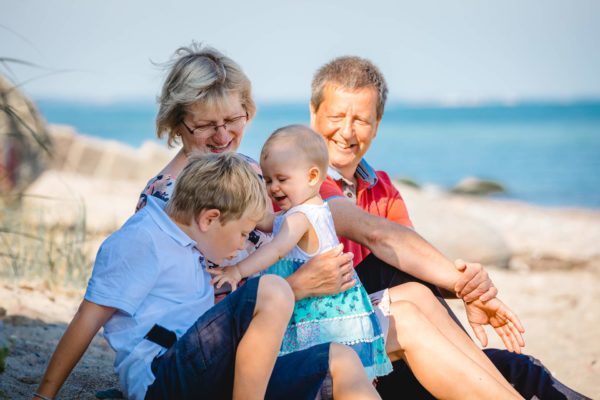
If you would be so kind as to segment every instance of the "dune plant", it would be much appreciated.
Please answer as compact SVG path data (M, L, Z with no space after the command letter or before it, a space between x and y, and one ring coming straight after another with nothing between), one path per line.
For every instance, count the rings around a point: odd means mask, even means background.
M86 229L85 210L81 204L56 204L57 207L71 207L77 211L77 216L72 222L52 225L44 222L43 210L37 213L29 207L24 206L27 199L23 193L27 186L45 170L48 159L52 157L52 141L43 119L32 102L19 92L19 88L28 81L18 82L11 66L23 66L44 70L43 74L34 79L65 71L52 70L21 59L0 56L0 276L21 280L38 281L53 287L66 284L78 286L86 280L92 259ZM4 26L0 27L27 41L22 36ZM41 201L57 201L49 198Z

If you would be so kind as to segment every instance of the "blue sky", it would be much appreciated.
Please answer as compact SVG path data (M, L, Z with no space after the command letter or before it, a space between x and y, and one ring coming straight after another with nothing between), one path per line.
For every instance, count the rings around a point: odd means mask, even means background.
M264 0L219 2L193 1L52 0L0 0L0 56L24 59L54 70L69 70L38 79L24 85L24 90L35 98L50 97L104 101L139 99L153 101L164 75L151 61L165 61L177 47L188 44L192 39L205 42L221 50L239 62L250 77L258 100L307 101L311 76L316 68L336 55L353 54L370 58L382 69L388 80L391 99L416 102L466 103L484 101L552 100L565 101L586 98L600 98L600 2L593 0L552 0L454 1L311 1ZM20 82L47 72L13 64L11 78Z

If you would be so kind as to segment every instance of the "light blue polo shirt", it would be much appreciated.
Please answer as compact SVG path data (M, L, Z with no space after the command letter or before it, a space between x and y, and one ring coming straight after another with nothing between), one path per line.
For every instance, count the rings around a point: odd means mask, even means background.
M115 367L122 388L129 399L144 399L147 387L156 379L151 371L151 361L165 349L160 346L143 338L156 323L175 332L178 338L203 314L214 305L214 293L210 276L206 271L203 257L196 247L196 243L171 220L163 210L165 202L149 195L147 205L128 220L123 226L104 241L99 250L85 296L87 301L118 309L104 326L104 336L116 353Z

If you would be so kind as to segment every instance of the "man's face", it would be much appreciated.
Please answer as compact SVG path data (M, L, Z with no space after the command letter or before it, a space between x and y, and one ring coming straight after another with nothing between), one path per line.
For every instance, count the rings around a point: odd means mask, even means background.
M311 104L311 125L314 130L323 136L328 146L329 158L329 164L339 172L347 179L352 179L355 171L362 158L369 148L372 140L375 138L380 120L377 117L376 107L378 98L377 90L371 87L354 90L349 90L329 84L325 87L323 100L316 112Z

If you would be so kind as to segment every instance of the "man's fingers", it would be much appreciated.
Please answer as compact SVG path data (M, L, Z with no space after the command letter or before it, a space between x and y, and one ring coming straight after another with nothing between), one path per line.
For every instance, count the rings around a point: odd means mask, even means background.
M509 321L508 326L516 340L517 343L519 347L520 348L525 346L525 342L521 332L518 329L513 323Z
M454 263L458 271L463 272L466 268L466 263L461 259L456 259Z
M477 288L480 292L482 294L491 286L491 282L487 278L487 273L482 272L478 273L471 278L464 286L459 292L460 296L463 297L476 290ZM467 274L469 270L468 270L463 274Z
M508 336L506 332L505 326L502 326L495 329L497 333L500 337L508 351L514 352L513 351L513 347L511 339Z
M480 296L479 297L480 300L484 302L488 301L496 297L498 293L498 291L496 287L492 285L487 291Z
M480 274L481 266L478 264L470 264L468 269L466 262L462 271L461 276L455 285L455 292L463 295L471 291L480 284L481 280Z
M484 292L480 289L478 288L465 295L461 295L458 297L460 297L467 303L469 303L476 300L480 298L480 295Z
M215 276L222 275L223 271L221 268L207 268L206 271L213 276Z
M488 343L488 339L484 329L480 324L471 323L471 326L473 330L475 335L483 347L486 347Z

